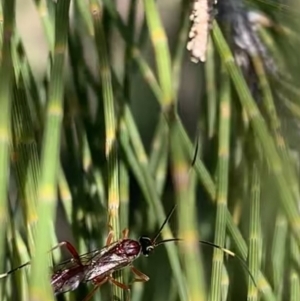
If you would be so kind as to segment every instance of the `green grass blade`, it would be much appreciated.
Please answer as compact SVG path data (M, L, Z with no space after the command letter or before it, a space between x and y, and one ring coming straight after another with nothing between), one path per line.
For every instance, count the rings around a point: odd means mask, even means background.
M155 188L156 185L148 168L148 159L140 138L139 134L134 123L129 109L125 107L125 118L126 128L128 132L129 137L132 143L134 151L137 157L139 166L138 167L139 173L142 177L141 179L137 178L137 180L142 181L144 187L146 191L145 196L147 197L148 201L154 208L159 226L164 222L165 218L164 211L158 193ZM178 255L176 252L176 247L170 244L166 246L169 257L170 263L174 273L177 283L181 299L186 301L186 291L183 278L180 270ZM167 224L162 233L163 239L172 237L170 228Z
M290 300L293 301L299 300L300 296L300 279L299 274L296 270L294 266L291 267L290 276ZM291 243L291 252L292 258L296 261L298 261L300 254L299 249L299 245L298 247L297 243L293 237L292 236Z
M207 57L206 62L204 68L205 68L206 84L207 103L208 125L208 135L210 139L214 136L216 129L217 106L216 80L215 69L214 49L211 37L210 36L208 40L207 53Z
M265 121L262 117L251 95L244 78L243 77L240 70L234 62L234 60L229 48L216 22L214 22L213 37L222 60L233 82L242 105L245 109L247 113L254 131L255 135L257 135L258 140L262 147L262 152L267 161L273 163L268 165L274 176L278 189L278 191L281 197L281 204L288 218L290 225L300 246L299 216L294 197L289 187L285 174L282 160L281 159L276 148L274 141L267 128Z
M251 187L250 212L250 220L249 243L249 269L255 280L257 283L257 279L260 266L261 248L262 244L260 230L260 184L260 169L257 163L253 161L253 166L251 170ZM249 275L248 288L248 293L247 300L252 301L258 301L258 290L253 280Z
M3 271L5 248L5 237L7 222L7 200L7 191L9 175L9 158L11 139L11 114L12 94L13 74L13 70L11 48L11 42L14 30L15 22L15 0L7 0L2 2L3 4L3 15L5 16L3 26L3 33L0 64L0 102L1 106L0 115L0 220L3 227L0 232L0 271Z
M283 294L284 282L282 276L284 272L285 264L284 260L286 252L286 248L282 248L282 245L285 245L287 242L288 226L286 218L284 214L280 211L277 213L275 225L274 236L272 247L272 262L274 285L274 290L278 298L278 300L282 300Z
M106 38L102 22L103 7L97 1L91 0L90 3L90 9L93 20L96 47L98 55L101 81L102 85L105 125L105 155L107 160L108 170L108 221L114 232L114 240L120 239L119 210L120 203L119 186L119 168L117 148L117 128L114 104L114 99L109 61L108 60L108 51L106 42ZM114 286L113 291L116 298L124 299L124 291L116 286ZM123 279L122 275L118 275L117 280L123 283Z
M227 204L228 192L229 169L230 151L230 131L231 109L231 105L230 82L227 73L223 72L222 84L220 93L219 116L219 130L218 153L217 191L217 198L216 202L217 206L217 212L215 226L215 234L214 243L222 247L225 247L226 223ZM216 301L221 300L221 282L223 271L223 262L224 252L218 249L214 249L211 280L210 299Z
M53 21L54 19L49 9L49 4L53 6L56 4L48 0L34 0L35 3L43 26L46 37L47 42L48 42L49 49L52 53L54 50L55 38L54 23Z
M226 218L228 231L233 240L238 252L237 253L246 261L248 253L248 248L246 243L240 231L236 225L231 214L227 208ZM200 160L196 157L195 166L196 175L197 174L201 184L205 189L209 196L211 201L215 201L216 197L216 188L214 183L209 173L206 168ZM259 274L258 285L259 289L263 294L266 300L273 301L277 300L272 290L272 288L267 279L263 274L261 270ZM182 140L182 144L184 145L186 153L189 155L193 154L194 150L191 143L184 130L178 121L179 128L179 132Z
M174 100L174 93L172 81L171 62L170 53L168 48L167 39L165 32L162 25L156 5L155 0L145 0L144 3L146 17L151 39L154 49L159 81L162 92L163 93L162 104L163 109L167 109L173 104Z
M189 3L186 1L182 1L181 10L181 14L180 21L181 19L180 29L178 33L175 50L173 57L172 65L173 73L173 84L175 95L178 95L178 92L180 87L180 83L182 71L182 65L186 47L186 43L188 35L189 27Z
M3 45L2 42L3 44L3 25L4 21L3 23L4 18L3 13L3 4L1 4L0 7L0 21L1 19L0 24L0 48L2 49ZM0 60L0 64L2 60L2 55L3 57L2 50L1 49Z
M47 251L51 248L49 232L55 228L50 227L53 222L56 207L57 193L57 187L59 159L61 124L63 115L63 97L64 89L63 85L64 65L64 59L67 46L67 38L69 25L68 20L70 0L59 0L56 5L55 40L54 54L53 59L54 59L51 73L49 91L49 100L47 106L46 123L43 141L41 163L41 176L39 185L38 221L37 225L35 259L33 259L31 280L30 285L30 298L38 300L49 300L52 294L50 290L49 281L46 276L48 273Z
M187 161L185 153L182 147L180 147L180 137L177 126L174 125L171 132L171 143L172 173L176 198L176 202L178 205L179 235L184 241L179 247L181 248L184 267L185 269L187 282L188 300L207 300L206 291L206 285L204 279L204 271L199 252L199 240L197 230L197 224L195 216L196 209L195 196L195 176L190 170L190 162Z
M19 85L15 87L13 110L13 144L16 160L15 166L17 179L20 191L23 213L23 217L27 228L27 232L29 248L34 253L34 239L36 224L38 218L36 209L37 199L37 192L39 172L39 167L38 152L33 131L33 124L30 115L29 107L25 92L24 82L22 77L20 74Z

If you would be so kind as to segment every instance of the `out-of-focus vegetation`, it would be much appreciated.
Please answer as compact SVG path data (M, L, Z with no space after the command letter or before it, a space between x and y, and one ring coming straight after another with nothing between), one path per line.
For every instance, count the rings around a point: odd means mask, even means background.
M133 265L151 278L147 283L132 283L133 277L128 268L112 277L131 287L130 295L117 287L105 284L93 294L92 300L126 300L139 301L262 300L271 301L300 300L300 263L299 120L300 113L299 66L299 3L287 0L238 0L207 2L208 25L201 28L204 2L171 0L101 0L1 0L0 12L0 273L31 260L30 265L0 280L0 300L82 300L93 288L92 284L83 284L75 291L54 297L50 287L49 268L71 256L62 249L47 252L61 240L71 241L80 254L103 247L109 230L114 229L114 240L122 238L122 229L129 228L129 238L137 239L142 235L154 236L171 208L176 204L175 213L162 232L162 238L181 237L184 242L159 246L149 258L138 258ZM239 259L226 256L223 252L197 243L201 238L234 251L246 264L254 278L254 283ZM186 49L188 41L203 49L208 40L206 53L193 52L193 60L206 61L195 64L190 61L191 53Z

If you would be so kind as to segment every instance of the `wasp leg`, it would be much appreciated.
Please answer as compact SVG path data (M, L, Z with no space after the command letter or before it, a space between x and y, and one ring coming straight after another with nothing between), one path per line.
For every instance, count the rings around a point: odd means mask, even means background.
M146 275L138 270L133 266L129 267L131 268L132 273L136 275L138 277L134 279L131 284L135 282L147 282L150 278Z
M123 230L122 233L122 237L123 239L127 239L129 234L129 230L127 228Z
M106 282L108 281L108 277L103 277L105 278L97 278L93 280L93 282L95 286L91 292L85 297L83 301L89 301L93 296L97 290L98 289L99 289L101 285L102 285Z
M73 245L69 242L67 241L63 241L58 244L50 249L50 253L51 252L57 248L66 247L66 248L75 260L77 263L81 265L81 262L80 257L77 251Z
M108 236L106 242L106 246L110 245L112 243L113 239L114 232L111 226L109 224L109 226L110 232L109 230ZM128 229L124 229L122 232L122 239L127 239L128 237L129 230Z
M120 282L119 282L116 280L111 276L109 276L108 279L109 282L126 291L127 291L128 296L127 296L126 300L129 301L130 299L130 290L129 286L126 285Z
M124 290L129 291L130 291L130 290L129 286L126 285L120 282L119 282L112 277L113 276L108 276L107 279L108 277L108 281Z
M130 287L116 280L111 276L107 276L103 278L96 278L92 280L94 285L95 285L94 289L89 293L83 301L89 301L92 297L98 288L106 282L110 282L111 284L115 285L120 288L127 291L128 295L127 301L129 301L130 293Z
M115 232L111 229L108 234L106 241L106 246L109 246L112 242L114 233Z

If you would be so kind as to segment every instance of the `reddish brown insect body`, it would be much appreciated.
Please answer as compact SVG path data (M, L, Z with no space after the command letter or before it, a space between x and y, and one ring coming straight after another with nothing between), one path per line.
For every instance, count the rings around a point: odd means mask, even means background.
M100 250L96 250L92 252L79 256L70 243L67 242L61 243L66 245L66 246L74 258L57 266L54 273L51 278L51 284L56 295L62 293L75 290L79 285L81 283L92 281L96 287L101 286L105 281L110 281L124 289L128 289L128 287L123 284L116 282L111 276L112 273L125 267L130 266L135 274L140 277L137 281L145 281L149 278L131 266L133 261L142 254L146 256L153 250L151 239L147 237L141 237L139 241L125 238L110 244ZM128 232L124 231L126 237Z
M132 266L133 261L141 255L147 256L158 246L168 242L174 242L183 241L179 238L173 238L156 242L165 224L167 223L175 209L174 206L162 225L154 239L144 236L140 237L138 241L136 240L128 239L128 230L123 230L123 238L116 242L112 242L113 234L111 231L109 234L104 248L90 252L80 256L74 247L68 242L62 242L51 250L65 246L73 257L71 259L63 262L54 268L54 271L51 277L51 284L55 295L56 295L77 289L80 283L92 282L95 287L83 301L88 301L99 287L107 281L129 292L130 290L128 286L115 280L112 276L113 273L126 267L130 267L131 271L135 274L135 281L144 282L150 278ZM200 241L200 243L219 249L233 257L237 256L231 251L207 241ZM30 264L28 262L4 274L0 275L0 279ZM244 262L241 258L237 257L242 263L247 270L254 283L256 282Z

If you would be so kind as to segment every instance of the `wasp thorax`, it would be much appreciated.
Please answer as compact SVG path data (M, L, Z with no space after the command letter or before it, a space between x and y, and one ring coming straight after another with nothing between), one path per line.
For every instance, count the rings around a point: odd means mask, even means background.
M129 239L125 239L121 244L116 253L118 253L118 255L136 256L138 256L141 250L141 246L140 245L137 241Z

